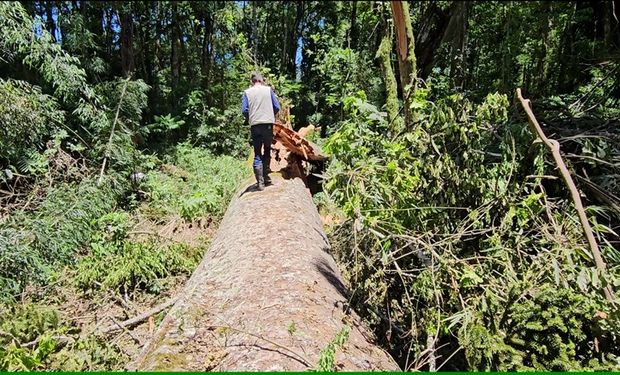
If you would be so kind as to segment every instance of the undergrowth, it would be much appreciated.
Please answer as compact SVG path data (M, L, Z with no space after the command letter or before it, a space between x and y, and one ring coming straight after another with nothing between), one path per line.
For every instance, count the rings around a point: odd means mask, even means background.
M509 117L507 96L490 93L482 103L473 103L461 94L433 96L432 86L419 88L413 101L420 120L407 131L392 128L378 108L367 102L363 91L343 101L349 116L326 142L325 150L334 156L326 172L325 199L341 208L344 221L331 230L333 246L353 290L353 302L373 326L405 370L419 369L517 371L619 370L620 366L620 322L617 309L600 293L605 284L620 287L620 265L610 257L607 272L597 271L571 201L562 181L549 176L557 174L543 147L535 146L527 125L516 115ZM608 210L590 203L588 211L600 243L605 244L605 233L613 233L597 214ZM618 251L609 246L602 246L609 255Z
M79 327L64 322L58 312L48 306L31 303L26 303L0 307L0 371L34 371L38 370L73 371L102 371L117 367L127 360L126 356L113 347L105 338L93 335L81 336Z
M162 243L152 239L141 242L134 242L127 238L127 233L131 226L129 215L125 212L115 212L105 215L95 221L96 231L92 238L88 255L80 258L78 262L73 280L77 287L85 290L92 289L117 290L124 294L133 294L137 289L155 292L159 292L160 286L157 281L168 276L182 274L189 274L197 265L204 251L203 247L193 246L182 243Z
M144 187L149 193L149 204L144 215L158 217L169 215L178 215L188 222L204 216L219 218L223 215L228 202L236 190L241 179L249 174L242 160L227 155L215 156L205 149L192 147L187 144L180 144L171 155L167 157L159 170L151 172L147 178Z
M124 181L120 174L112 171L98 184L96 178L85 177L80 181L69 181L48 186L38 185L43 194L34 192L29 204L23 205L0 221L0 371L60 370L69 371L100 371L120 369L129 359L118 346L103 335L84 332L70 317L59 311L53 293L58 287L84 297L96 293L102 297L95 299L101 304L108 294L136 298L145 293L156 296L168 286L167 277L189 275L197 265L206 250L206 243L202 240L191 244L145 231L148 237L132 235L132 231L141 223L148 222L154 227L180 217L188 223L205 218L217 223L247 169L242 161L228 156L215 156L203 149L181 144L164 162L153 156L139 155L146 178L133 184Z
M37 207L31 210L20 210L13 213L0 223L0 300L9 301L21 292L25 285L30 282L43 283L47 281L56 266L74 263L76 254L85 249L94 231L90 223L114 208L117 198L122 193L122 188L117 188L109 181L98 187L94 179L87 178L78 183L59 184L49 188Z

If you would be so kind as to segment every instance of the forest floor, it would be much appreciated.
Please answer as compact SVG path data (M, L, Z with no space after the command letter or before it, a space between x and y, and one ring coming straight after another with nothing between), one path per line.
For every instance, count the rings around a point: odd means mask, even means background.
M376 340L348 305L348 293L335 261L328 252L329 244L322 226L334 218L320 216L308 190L300 178L292 178L285 156L274 162L273 169L280 169L287 179L274 175L274 184L262 192L255 191L253 178L248 179L248 162L212 158L195 149L180 148L177 162L165 163L149 173L150 182L143 186L145 196L126 209L118 207L93 222L96 231L76 256L76 261L57 270L48 285L27 287L21 294L17 305L21 315L0 314L1 329L20 333L19 322L23 322L26 331L14 341L16 347L6 357L8 369L18 370L108 371L134 369L141 358L146 368L186 370L308 370L397 370L398 366L387 353L374 344ZM183 347L181 339L168 347L184 351L184 359L147 364L153 341L158 346L158 332L170 328L170 317L175 310L185 316L197 317L191 342ZM156 307L168 304L165 308L126 328L124 323ZM38 344L49 336L57 341L43 353ZM237 216L219 221L226 207ZM25 311L34 311L41 324L35 325ZM173 327L182 337L191 324ZM57 319L37 314L48 310L56 312ZM238 191L231 202L229 191ZM175 269L166 269L171 258ZM214 326L231 327L214 331ZM240 181L244 180L241 190L237 190ZM110 275L119 275L111 281Z
M87 216L66 205L85 206L82 202L102 202L97 190L81 195L75 193L93 185L91 180L66 183L59 194L42 194L28 212L15 210L14 214L22 219L2 224L36 238L40 236L45 242L34 244L47 253L59 246L46 228L54 235L76 239L67 246L68 261L53 260L49 263L35 257L37 248L31 249L33 260L43 264L36 280L28 280L23 289L10 300L0 302L0 367L9 371L53 370L72 371L108 371L121 370L138 355L166 314L166 309L150 314L136 324L120 329L118 324L170 303L183 289L191 274L207 250L230 198L248 172L243 161L229 156L214 156L202 149L181 145L164 161L157 161L152 168L145 172L146 178L141 184L123 193L116 204L107 202L104 207ZM56 225L59 217L63 220L63 226Z
M99 331L103 328L113 326L136 316L177 296L183 289L190 276L189 274L167 276L156 280L160 288L157 293L136 290L129 296L112 289L91 291L86 293L71 286L67 279L62 278L54 284L39 288L33 287L25 291L21 296L23 301L37 299L37 295L42 293L46 296L38 303L58 310L60 320L78 331L80 337L87 338L94 335L102 336L120 355L117 366L105 370L122 370L127 363L136 359L145 344L149 342L155 330L166 314L166 310L153 315L132 327L118 330L105 334ZM195 222L188 223L178 218L170 218L166 223L141 222L132 231L135 237L155 237L164 242L172 241L196 247L207 248L208 243L217 230L217 224L210 219L203 218Z

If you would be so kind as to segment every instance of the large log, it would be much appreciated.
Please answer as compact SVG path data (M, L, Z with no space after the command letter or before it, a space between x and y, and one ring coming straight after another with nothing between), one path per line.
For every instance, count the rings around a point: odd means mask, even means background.
M314 368L319 361L320 354L347 324L351 328L349 337L335 355L336 370L399 370L392 358L373 343L373 338L354 312L344 313L348 293L335 262L328 252L329 244L310 194L300 178L285 179L275 174L273 185L260 192L254 191L252 181L247 181L231 202L212 245L188 282L186 289L164 319L135 365L137 370L196 371L210 370L221 371L296 371Z

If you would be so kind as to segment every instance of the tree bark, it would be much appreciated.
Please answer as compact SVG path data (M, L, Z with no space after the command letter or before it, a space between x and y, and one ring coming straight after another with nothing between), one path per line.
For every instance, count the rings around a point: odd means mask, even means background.
M300 28L301 22L303 18L304 12L304 5L302 1L296 1L296 13L294 25L290 35L288 46L289 52L288 51L287 71L291 78L295 80L296 74L296 58L297 54L298 40L300 36Z
M397 88L397 84L391 62L391 37L388 32L388 35L385 35L380 45L376 56L380 59L380 63L384 79L386 91L386 106L388 117L388 121L393 132L399 132L402 128L402 120L399 115L399 110Z
M171 98L172 108L176 109L178 101L176 97L180 76L180 43L180 31L178 17L178 8L176 2L172 2L171 44L171 55L170 59L171 63Z
M355 50L357 46L358 37L357 18L357 1L353 1L355 2L352 2L352 10L350 20L350 31L349 48Z
M119 18L121 29L120 33L121 45L120 51L121 53L121 67L123 76L128 77L133 72L135 65L134 61L133 40L133 17L130 10L123 9L120 14Z
M450 74L453 86L462 88L464 77L464 61L465 48L467 40L468 20L469 7L470 3L465 1L460 1L455 3L455 10L452 19L454 23L453 35L451 37L452 43L451 47L452 53Z
M417 35L418 39L416 45L418 58L416 62L420 69L421 78L426 79L431 72L434 65L435 56L436 52L440 45L446 32L451 17L451 13L440 8L436 2L418 2L419 6L426 5L421 18L421 24Z
M417 79L417 70L415 52L415 43L408 5L406 1L391 1L392 12L395 26L397 51L401 84L401 94L404 104L404 112L405 122L408 126L415 121L410 110L411 95L415 92Z
M307 188L299 178L286 180L276 175L273 185L260 192L253 191L250 182L245 183L230 204L211 247L190 279L183 293L164 319L154 336L134 365L140 371L284 371L300 371L313 368L319 361L322 351L347 324L351 329L343 348L337 348L334 358L339 370L398 370L390 356L370 342L368 332L355 313L345 314L341 306L347 302L348 294L334 260L328 253L329 245L318 213Z

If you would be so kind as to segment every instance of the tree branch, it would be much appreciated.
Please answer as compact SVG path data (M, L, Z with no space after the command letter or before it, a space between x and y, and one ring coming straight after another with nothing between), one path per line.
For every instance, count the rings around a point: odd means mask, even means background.
M604 271L606 268L606 264L600 251L584 209L578 190L561 156L559 143L555 140L547 138L532 111L530 99L523 99L520 87L516 89L516 95L520 101L527 115L531 130L536 136L540 138L552 154L555 161L565 182L569 189L576 209L591 251L594 258L597 269ZM614 303L614 295L611 286L607 285L604 289L605 296L610 303Z

